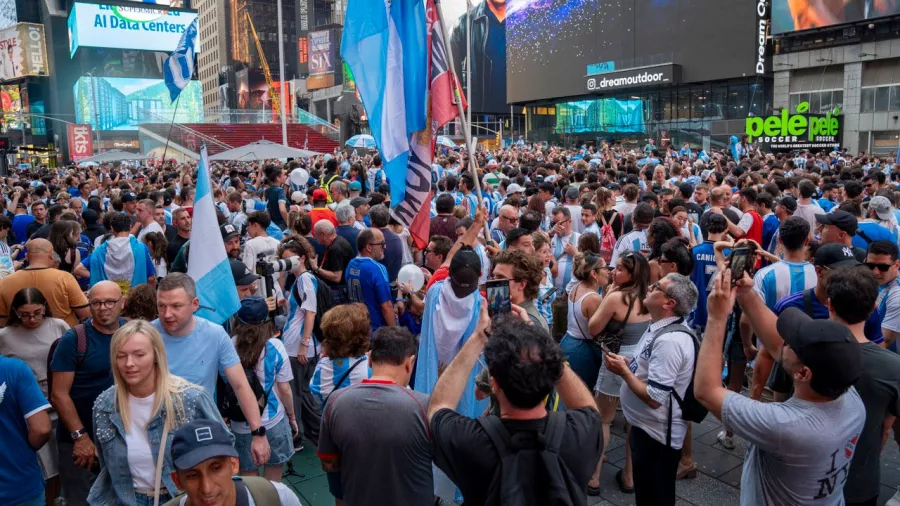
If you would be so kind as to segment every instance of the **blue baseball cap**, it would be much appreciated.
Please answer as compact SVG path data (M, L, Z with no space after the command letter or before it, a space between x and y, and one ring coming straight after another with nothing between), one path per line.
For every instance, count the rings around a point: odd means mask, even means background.
M171 448L171 458L176 469L188 470L211 458L226 456L227 457L238 457L238 453L234 448L231 435L221 422L207 419L198 419L184 425L174 433Z
M269 310L264 298L260 296L250 296L241 300L241 306L236 315L241 322L247 324L255 324L262 323L268 320L269 316Z
M361 183L358 181L351 181L349 185L349 190L352 191L361 191L362 189Z

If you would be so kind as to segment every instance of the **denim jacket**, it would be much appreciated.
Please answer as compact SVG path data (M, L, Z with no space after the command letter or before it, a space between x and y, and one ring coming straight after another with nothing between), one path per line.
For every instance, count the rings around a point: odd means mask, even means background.
M136 506L136 499L128 459L124 427L120 415L115 406L116 396L116 386L112 386L103 392L96 400L93 408L94 428L94 443L98 452L101 470L90 491L88 503L93 506ZM174 430L195 419L208 419L217 420L224 424L217 408L209 394L203 388L191 384L182 393L184 412L178 414L173 428L167 435L166 447L170 449ZM152 455L155 465L163 430L166 411L164 405L160 410L149 422L147 428ZM171 478L171 474L174 470L170 450L165 451L160 491L161 495L175 496L179 491Z

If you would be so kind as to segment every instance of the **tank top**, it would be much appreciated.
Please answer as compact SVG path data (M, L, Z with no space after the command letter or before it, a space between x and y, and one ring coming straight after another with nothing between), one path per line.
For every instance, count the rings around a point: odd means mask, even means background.
M582 309L583 300L589 295L596 292L588 291L582 295L574 302L569 298L567 298L568 311L567 320L567 333L575 339L588 340L592 339L592 335L585 335L589 332L589 319L584 316Z

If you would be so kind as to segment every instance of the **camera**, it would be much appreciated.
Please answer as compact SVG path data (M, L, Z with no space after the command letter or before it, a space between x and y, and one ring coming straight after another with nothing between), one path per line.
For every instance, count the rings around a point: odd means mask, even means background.
M299 257L291 257L287 259L283 259L272 262L268 262L264 259L270 255L266 253L261 253L257 255L256 270L256 274L263 277L267 276L271 276L278 273L292 270L300 265L300 261Z

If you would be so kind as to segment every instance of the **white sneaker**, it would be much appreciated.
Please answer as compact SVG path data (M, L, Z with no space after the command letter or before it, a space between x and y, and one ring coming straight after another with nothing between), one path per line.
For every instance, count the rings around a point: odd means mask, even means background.
M729 450L735 449L735 446L733 438L727 435L726 431L722 431L717 434L716 440L724 447ZM897 505L900 506L900 504Z
M885 506L900 506L900 490L897 490L893 496L885 503Z

